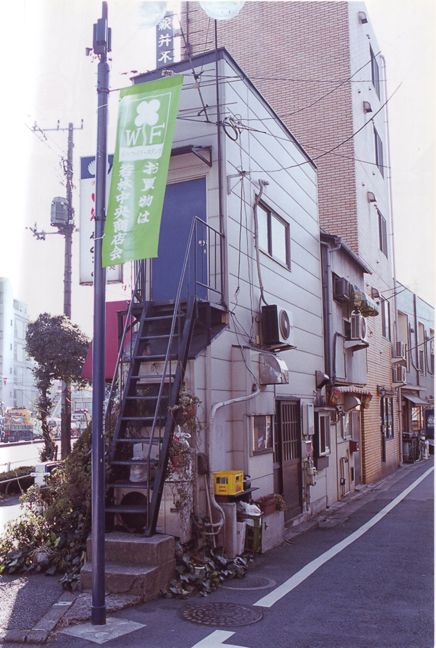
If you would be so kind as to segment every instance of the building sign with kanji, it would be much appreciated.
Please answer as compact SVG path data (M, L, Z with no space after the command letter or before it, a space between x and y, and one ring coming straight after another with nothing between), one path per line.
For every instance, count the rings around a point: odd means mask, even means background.
M82 285L93 285L94 265L95 198L96 188L96 163L95 156L80 157L80 211L79 244L80 253L79 258L79 283ZM108 283L117 283L122 282L122 266L118 265L107 268L106 279ZM113 155L109 155L106 184L108 194L110 183L111 172L113 161Z
M123 89L120 94L116 144L103 242L102 257L103 268L121 264L127 261L157 257L160 225L172 142L181 87L183 82L183 76L172 76Z
M171 64L174 62L174 39L173 18L173 14L168 11L156 27L156 68L161 68Z

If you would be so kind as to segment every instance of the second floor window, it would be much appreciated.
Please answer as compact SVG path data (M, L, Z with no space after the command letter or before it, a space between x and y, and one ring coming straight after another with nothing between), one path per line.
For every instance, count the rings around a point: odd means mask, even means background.
M282 264L290 268L290 241L289 224L264 204L260 203L257 207L256 215L257 219L258 235L258 244L260 249Z
M374 126L374 135L375 157L375 161L378 168L384 178L384 166L383 147L383 143L381 138L376 128Z
M370 48L371 68L371 72L372 82L375 89L379 98L380 98L380 77L379 66L375 55L371 47Z
M390 310L390 304L388 300L382 298L381 305L381 314L382 334L386 339L391 340L391 333Z
M379 210L377 210L378 215L379 237L379 245L380 249L387 258L388 252L387 229L387 225L386 220Z

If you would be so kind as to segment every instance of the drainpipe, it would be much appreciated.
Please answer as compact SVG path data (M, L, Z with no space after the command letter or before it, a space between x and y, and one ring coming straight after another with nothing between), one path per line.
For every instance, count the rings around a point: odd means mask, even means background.
M393 208L393 201L391 169L391 157L389 131L389 123L388 102L385 106L384 110L385 120L385 128L387 147L387 162L388 166L387 173L390 223L391 228L392 252L392 267L394 287L393 298L394 324L394 343L396 344L398 340L398 315L396 293L396 268L395 245L394 231ZM399 446L400 464L403 463L402 438L403 423L402 419L401 394L401 387L397 387L397 412L399 424L399 433L400 441ZM387 90L387 83L386 62L385 58L381 54L380 58L383 66L384 89L385 99L388 95Z
M419 359L419 337L417 313L416 299L416 295L417 294L413 293L413 310L414 318L415 340L415 359L416 363L415 367L416 371L416 384L419 388L420 384L420 375L419 366L420 368Z
M264 290L261 271L260 262L260 258L258 242L258 230L256 209L260 202L265 186L269 186L269 182L266 180L259 179L258 183L260 188L259 194L255 197L255 201L253 206L254 218L254 236L255 244L256 262L258 278L259 282L260 294L260 301L267 305L268 304L264 296Z
M327 243L321 242L321 262L322 280L323 302L323 306L324 328L325 332L324 341L325 363L326 372L330 379L330 384L333 384L334 379L333 374L333 368L331 348L332 315L332 296L330 288L331 268L330 254L340 249L341 245L340 238L337 237L338 242L332 249Z
M260 388L255 384L253 384L253 389L252 393L239 397L215 403L212 408L209 422L210 436L212 439L215 431L215 419L217 411L223 407L250 400L257 396L260 392ZM212 533L216 535L221 529L224 523L225 515L223 509L217 502L215 498L213 485L210 482L210 498L213 505L219 512L221 516L220 522L210 525L216 528Z
M217 113L217 154L218 176L218 190L219 212L219 229L222 236L222 243L220 247L221 277L221 297L224 307L228 302L228 289L227 272L223 270L227 268L226 222L224 216L224 194L223 171L223 157L222 153L223 147L223 137L221 119L220 97L219 76L218 49L218 35L217 20L215 20L214 30L215 42L215 85Z

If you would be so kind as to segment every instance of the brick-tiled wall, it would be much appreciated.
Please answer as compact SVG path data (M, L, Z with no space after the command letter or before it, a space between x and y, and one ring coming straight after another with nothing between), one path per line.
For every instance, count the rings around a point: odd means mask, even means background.
M320 96L326 94L351 75L348 51L348 36L347 7L345 2L247 2L237 18L217 23L218 33L218 46L225 46L315 162L318 168L320 220L322 227L327 231L342 237L354 251L358 251L354 164L353 159L354 149L352 139L336 152L341 155L318 157L353 134L350 84L346 83L319 102ZM189 28L185 25L193 55L214 47L214 25L196 3L189 3ZM317 11L311 11L309 5L317 4ZM283 14L286 5L286 22ZM324 54L319 56L321 48Z

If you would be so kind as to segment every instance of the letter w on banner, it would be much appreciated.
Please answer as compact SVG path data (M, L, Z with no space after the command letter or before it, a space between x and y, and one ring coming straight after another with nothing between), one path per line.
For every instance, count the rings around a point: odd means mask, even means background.
M175 123L183 76L174 76L137 85L121 90L116 142L108 206L103 239L102 262L103 268L133 260L157 257L160 225Z

